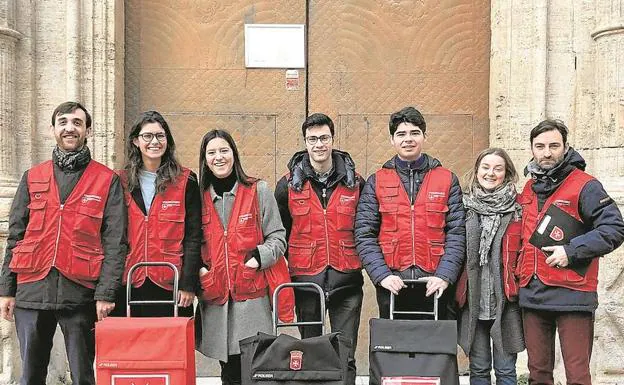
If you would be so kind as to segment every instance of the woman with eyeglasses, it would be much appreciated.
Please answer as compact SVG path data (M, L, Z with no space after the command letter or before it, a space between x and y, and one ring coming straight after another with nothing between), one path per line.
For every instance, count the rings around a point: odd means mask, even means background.
M518 284L514 273L520 248L520 241L522 209L516 198L517 194L515 184L518 178L516 170L508 154L500 148L489 148L479 154L472 169L467 174L463 200L466 211L466 265L457 285L456 297L460 310L458 321L459 344L469 357L470 385L491 385L491 371L493 366L497 385L515 385L517 381L516 370L517 353L525 349L520 309L517 301Z
M128 208L128 239L129 247L123 279L125 285L130 267L139 262L171 262L179 271L179 292L176 300L180 316L192 316L195 293L201 260L200 251L202 237L201 230L201 201L196 174L179 164L175 154L175 143L169 126L161 114L155 111L148 111L141 114L133 125L126 142L126 163L124 169L119 171ZM167 267L140 267L134 271L131 280L131 300L173 300L173 271ZM131 312L132 317L164 317L173 315L173 305L159 304L155 305L132 305ZM126 288L122 286L112 315L126 316Z
M241 383L240 340L255 335L259 332L272 333L271 306L269 292L271 288L267 272L283 264L285 279L290 280L283 256L286 248L285 232L274 196L266 182L247 176L243 169L235 142L228 132L221 130L211 130L203 137L200 149L200 183L202 194L202 221L204 240L202 251L203 265L200 274L202 297L196 315L196 347L203 355L219 360L221 367L221 380L224 385L237 385Z

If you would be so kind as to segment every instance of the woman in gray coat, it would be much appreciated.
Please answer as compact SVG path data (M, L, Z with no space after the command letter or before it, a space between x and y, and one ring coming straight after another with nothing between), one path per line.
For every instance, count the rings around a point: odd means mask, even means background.
M491 381L491 370L493 365L497 385L516 385L516 354L524 349L520 309L516 301L518 288L514 273L520 247L521 207L516 201L515 183L518 178L514 165L506 152L498 148L489 148L480 153L472 170L467 174L464 198L466 212L466 234L467 254L466 265L457 286L457 299L460 310L458 323L459 333L459 344L470 358L470 385L489 385Z
M263 270L273 266L286 249L285 233L274 196L266 182L247 176L243 170L236 145L230 134L222 130L214 130L207 133L202 140L200 156L200 186L203 194L202 203L202 225L204 236L202 255L204 266L199 272L202 289L201 299L196 316L196 347L203 355L219 360L222 369L221 378L223 384L238 385L241 381L240 352L239 341L260 332L272 333L271 305L268 293L268 283Z

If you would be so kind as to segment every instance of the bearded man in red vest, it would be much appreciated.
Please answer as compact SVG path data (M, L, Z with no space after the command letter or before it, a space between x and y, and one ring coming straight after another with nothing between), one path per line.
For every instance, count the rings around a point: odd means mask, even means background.
M356 207L364 180L355 170L355 164L348 153L334 149L334 123L326 114L316 113L309 116L302 125L302 132L306 145L306 150L295 153L288 165L289 173L278 181L275 193L282 221L287 232L288 246L287 253L290 273L293 282L314 282L323 287L332 331L340 331L353 343L349 359L347 385L354 385L356 374L354 351L356 347L363 296L361 262L356 252L353 233ZM295 290L296 315L299 321L318 321L321 317L318 294L306 288ZM321 335L321 326L304 326L299 329L303 338Z
M429 277L425 290L419 290L418 286L398 298L397 310L428 310L425 297L441 292L440 318L451 318L447 308L452 302L451 290L445 290L457 280L465 257L465 218L461 187L457 177L449 170L442 167L440 161L422 152L422 148L426 138L426 123L421 113L413 107L406 107L391 115L389 123L390 142L397 153L367 180L361 195L357 210L355 230L356 247L363 265L376 288L380 317L389 318L389 292L396 294L406 286L402 280Z
M555 356L555 332L558 331L567 380L567 384L592 384L589 366L594 336L594 312L598 306L597 291L599 257L609 253L621 245L624 240L624 224L618 207L606 192L600 182L585 172L586 161L567 142L568 129L560 120L544 120L531 130L530 137L533 158L524 171L531 176L518 200L523 207L522 249L516 271L520 282L519 303L523 311L523 324L528 356L529 384L553 384L553 372ZM529 240L538 227L542 228L542 219L550 206L556 206L570 216L564 222L576 220L581 221L587 232L572 238L566 245L535 247ZM563 240L565 235L562 227L552 227L548 235L554 240Z
M15 194L10 214L7 246L0 277L0 317L9 320L15 319L23 370L20 385L45 385L54 334L58 323L63 331L73 385L95 385L93 365L95 351L94 330L95 321L105 318L114 308L115 294L120 285L126 254L126 208L119 179L109 168L93 160L86 142L91 132L91 116L81 104L74 102L64 102L53 111L50 129L56 141L51 160L37 165L25 172Z

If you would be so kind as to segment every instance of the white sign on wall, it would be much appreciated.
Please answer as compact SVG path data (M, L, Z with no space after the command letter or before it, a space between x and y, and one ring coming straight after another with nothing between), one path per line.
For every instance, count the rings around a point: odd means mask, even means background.
M305 68L305 29L303 24L245 24L245 64L247 68Z

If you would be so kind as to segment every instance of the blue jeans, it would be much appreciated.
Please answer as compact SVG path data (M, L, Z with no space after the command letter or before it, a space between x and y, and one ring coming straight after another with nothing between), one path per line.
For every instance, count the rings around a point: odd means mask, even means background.
M495 343L490 344L490 330L495 320L478 320L474 338L470 351L469 359L470 363L470 385L491 385L491 371L493 363L496 379L496 385L516 385L516 364L517 354L504 352L502 348Z

